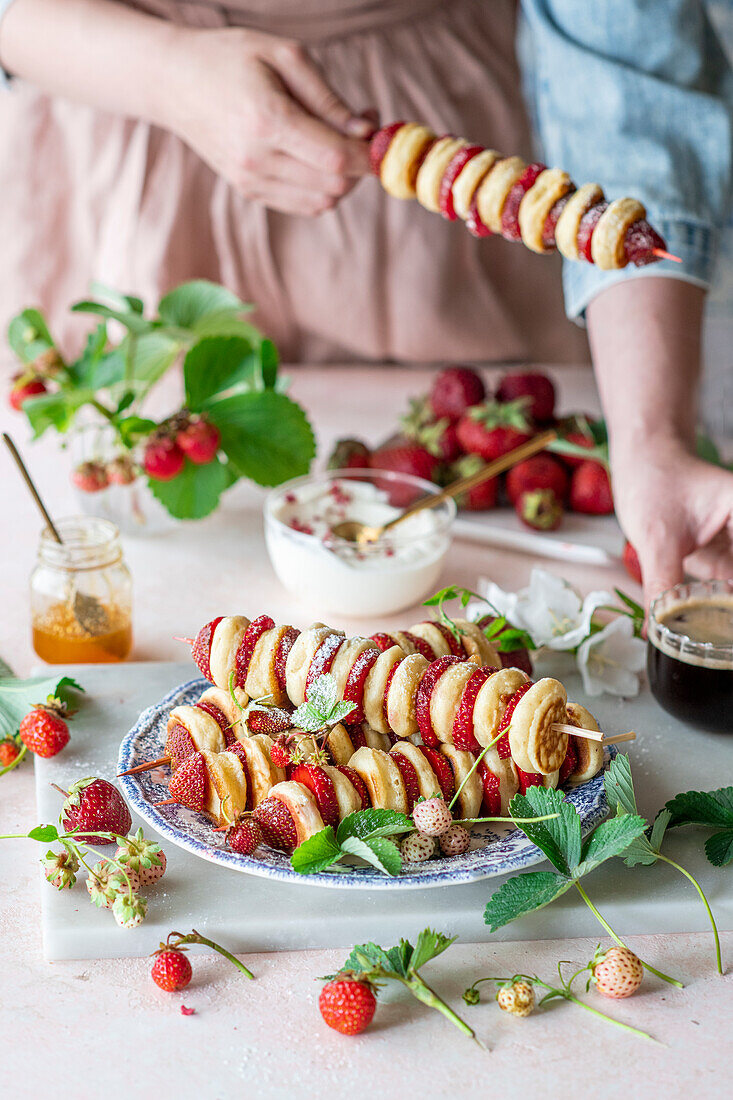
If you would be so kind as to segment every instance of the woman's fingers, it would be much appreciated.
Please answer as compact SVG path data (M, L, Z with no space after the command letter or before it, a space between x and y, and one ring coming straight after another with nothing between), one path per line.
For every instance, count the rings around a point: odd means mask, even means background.
M344 135L363 140L371 136L375 127L367 118L354 114L326 81L318 67L300 43L285 41L274 53L272 63L291 95L310 113Z
M292 215L310 217L321 214L335 206L337 198L324 192L306 188L276 178L263 178L246 189L246 199L260 203L273 210Z
M264 158L261 165L261 174L272 179L294 184L305 189L317 191L338 198L346 194L358 182L355 178L340 174L325 173L297 160L285 153L274 151Z

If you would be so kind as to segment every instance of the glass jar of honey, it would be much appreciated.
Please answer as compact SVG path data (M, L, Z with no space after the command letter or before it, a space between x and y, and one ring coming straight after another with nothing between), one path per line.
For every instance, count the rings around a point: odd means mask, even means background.
M132 643L131 604L132 594L131 575L123 559L118 527L107 520L86 515L59 520L55 525L62 541L58 543L48 528L41 533L37 564L30 578L33 648L40 658L51 664L98 663L123 660L129 654Z

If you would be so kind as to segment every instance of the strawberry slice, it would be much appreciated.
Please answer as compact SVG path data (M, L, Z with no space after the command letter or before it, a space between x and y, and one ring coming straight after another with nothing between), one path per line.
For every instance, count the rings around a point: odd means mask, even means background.
M350 780L361 800L362 809L367 809L371 807L371 802L366 785L358 773L347 765L336 765L338 771L339 771Z
M266 708L249 710L247 717L247 726L250 732L254 734L264 733L272 737L287 731L293 727L292 715L284 709L276 707L268 707Z
M261 827L265 843L274 849L281 850L289 854L297 847L297 833L295 823L290 812L283 802L273 797L268 797L258 804L253 813L253 817Z
M556 246L555 234L556 228L559 218L575 189L573 189L557 200L550 210L544 222L542 238L544 248L551 249Z
M516 707L521 699L530 689L533 685L533 681L529 680L516 691L510 697L496 733L502 733L508 729L512 719Z
M501 811L501 801L500 782L498 778L489 768L483 758L476 767L482 782L484 793L482 807L487 816L499 816Z
M558 785L562 785L572 774L576 769L578 762L578 756L574 736L568 737L568 746L565 758L560 768L558 780Z
M481 747L474 735L474 711L477 695L488 678L499 670L488 666L477 669L471 676L464 688L452 728L453 742L456 748L464 751L481 752Z
M293 627L289 627L282 637L276 649L274 661L274 673L280 690L284 692L286 685L286 666L289 653L300 632Z
M442 177L439 192L439 209L443 217L454 222L457 217L454 207L452 192L453 185L466 164L474 157L483 151L483 147L479 145L469 145L459 150L450 161Z
M419 749L426 758L435 773L441 788L443 798L449 802L455 793L455 783L452 769L446 757L431 747L420 745Z
M213 634L217 626L222 620L224 616L219 616L202 627L197 635L192 648L192 657L206 679L211 681L210 657Z
M205 700L196 703L195 706L210 715L217 723L222 732L227 747L237 740L228 720L219 707L209 701Z
M628 262L638 266L643 266L655 262L659 257L653 256L653 249L661 249L666 251L666 242L653 228L646 220L642 219L632 224L627 231L624 242L625 255Z
M416 651L426 658L431 663L438 657L432 646L424 639L407 631L403 631L404 637L415 647Z
M537 773L529 773L525 772L517 766L517 770L519 781L519 793L524 795L529 787L536 786L542 786L542 781L543 777Z
M397 121L383 127L376 132L370 140L369 151L369 159L371 170L375 175L379 175L382 161L394 136L401 127L405 125L405 121Z
M253 799L254 795L250 772L244 748L239 742L234 742L228 750L234 754L239 759L246 782L247 793L246 806L247 810L253 810Z
M209 780L204 756L199 752L194 752L181 764L172 777L169 784L169 796L182 805L197 812L201 812L204 808Z
M546 166L540 162L534 162L526 167L523 173L510 189L501 212L501 233L505 240L516 241L521 239L518 217L519 208L526 193L533 185L541 173L546 170Z
M382 653L384 652L396 644L392 636L386 633L378 633L371 636L370 640L374 642Z
M404 658L397 660L390 670L387 676L383 693L382 707L384 722L389 726L388 715L388 698L391 684L397 669Z
M355 750L367 746L366 737L360 723L353 726L348 726L348 733Z
M390 756L394 761L401 773L408 801L408 814L411 814L416 801L420 796L420 788L417 773L412 762L400 752L390 752Z
M415 712L420 733L425 744L434 749L438 747L440 743L434 732L430 711L430 703L433 691L440 678L449 667L460 662L463 658L456 656L444 656L430 665L425 671L422 677L415 696Z
M307 701L309 689L320 676L329 673L337 653L344 641L344 636L339 634L331 634L323 641L316 651L309 665L306 677L304 692L304 697Z
M181 723L175 723L167 734L166 743L166 752L171 760L171 766L174 771L196 750L196 746L187 729Z
M601 201L589 209L580 220L577 236L577 245L579 256L592 263L592 236L599 219L608 207L608 202Z
M465 658L465 651L462 645L455 637L449 628L444 624L428 620L427 622L437 628L444 638L452 654L461 658Z
M469 213L465 223L468 230L474 237L479 238L489 237L493 235L492 231L487 227L481 218L478 211L476 194L469 204Z
M275 626L274 620L268 616L262 615L251 621L245 632L236 654L235 663L235 686L244 689L249 668L256 645L262 635Z
M308 788L314 796L321 816L325 825L337 826L340 820L339 807L332 780L317 764L302 763L291 767L290 778Z
M376 649L368 649L359 655L354 662L348 674L344 690L343 698L345 702L353 702L355 709L348 715L348 722L357 723L364 721L363 702L365 683L369 673L379 656L380 651Z

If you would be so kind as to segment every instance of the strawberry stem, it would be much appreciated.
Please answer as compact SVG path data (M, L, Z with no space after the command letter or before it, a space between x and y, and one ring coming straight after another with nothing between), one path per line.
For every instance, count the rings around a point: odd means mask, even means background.
M49 785L58 792L64 796L64 798L69 798L69 792L62 789L58 784L52 783Z
M669 858L657 852L657 858L667 863L676 869L692 883L699 895L704 905L708 915L712 929L714 937L717 970L719 974L723 974L720 940L715 920L708 900L702 888L697 880L684 868Z
M418 973L413 973L411 977L398 979L403 982L416 998L426 1005L440 1012L466 1035L474 1040L484 1050L484 1044L479 1040L471 1027L454 1012L422 978Z
M547 815L537 816L530 818L493 816L468 819L458 819L453 823L463 825L479 823L490 822L508 823L510 821L515 824L521 824L554 819L561 816L557 813Z
M251 971L230 952L218 944L199 933L194 929L190 934L184 934L177 932L170 932L168 939L168 946L177 948L184 944L192 943L207 946L229 960L234 966L246 975L250 980L254 980L254 976ZM171 942L171 937L179 937L175 942Z
M0 777L11 771L21 763L27 752L27 747L24 743L16 758L8 765L0 769Z

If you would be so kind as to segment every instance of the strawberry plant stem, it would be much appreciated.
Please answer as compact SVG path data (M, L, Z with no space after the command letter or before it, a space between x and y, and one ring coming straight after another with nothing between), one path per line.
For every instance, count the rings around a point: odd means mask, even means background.
M575 881L574 884L586 904L599 922L615 942L620 946L630 950L623 940L619 937L593 904L588 896L578 881ZM664 981L678 988L684 988L683 983L667 975L640 959L643 967Z
M490 748L499 740L502 734L497 734L483 749L480 754L476 757L474 763L464 778L449 804L449 809L451 809L458 798L464 786Z
M254 974L230 952L218 944L199 933L194 929L190 934L182 937L180 941L173 946L178 946L182 943L195 943L207 946L229 960L233 965L247 976L250 980L254 980ZM172 935L180 935L177 932Z
M510 817L509 818L500 816L469 819L455 819L453 823L463 825L479 823L490 822L508 823L510 821L515 824L532 823L539 821L551 820L560 817L558 813L543 815L530 818Z
M400 978L416 998L426 1005L439 1011L465 1034L483 1047L472 1028L454 1012L424 980L419 974L414 973L409 977L404 979Z
M27 752L27 747L24 743L16 758L8 765L0 769L0 777L11 771L21 763Z
M686 869L669 858L657 852L657 858L665 862L676 869L692 883L699 895L706 909L714 937L717 970L719 974L723 974L720 940L715 920L708 900L702 888L696 879Z
M653 1042L658 1042L654 1037L644 1031L609 1016L578 998L569 988L570 983L564 984L561 990L538 978L533 976L532 980L554 994L558 995L617 1027ZM574 980L577 974L570 981Z

